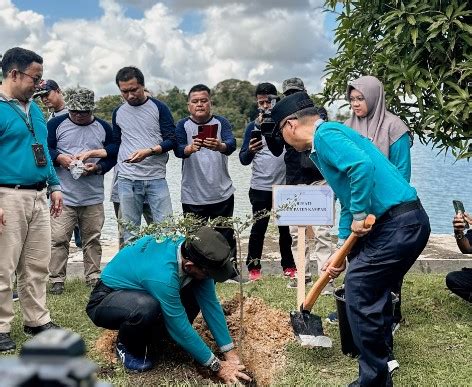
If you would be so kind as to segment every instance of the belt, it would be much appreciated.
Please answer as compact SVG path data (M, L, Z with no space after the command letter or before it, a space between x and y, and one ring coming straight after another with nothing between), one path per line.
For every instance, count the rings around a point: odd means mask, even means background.
M17 189L28 189L40 191L44 189L47 185L46 182L40 182L33 184L29 185L13 184L1 184L0 182L0 187L10 188Z
M392 207L388 210L380 217L376 223L380 223L391 219L404 213L418 209L422 209L423 208L420 200L418 198L417 200L404 203L402 203L393 207Z

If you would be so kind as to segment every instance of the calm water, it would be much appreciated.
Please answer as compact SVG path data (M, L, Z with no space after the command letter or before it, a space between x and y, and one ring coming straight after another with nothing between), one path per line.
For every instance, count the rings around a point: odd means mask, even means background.
M430 218L432 226L432 232L438 234L448 234L452 233L451 223L454 212L452 205L452 199L458 199L463 201L466 210L472 211L472 179L468 179L469 164L466 160L456 161L450 153L446 157L442 154L437 156L438 151L421 144L417 139L412 149L412 184L416 188L424 206ZM248 194L251 171L251 167L240 165L237 150L230 158L230 174L236 187L235 200L235 215L243 215L251 212ZM174 212L181 212L180 198L181 160L171 156L167 166L167 178L171 194ZM107 199L105 203L106 219L102 237L106 239L113 239L117 237L116 224L112 204L109 200L112 173L108 173L105 177L105 194Z

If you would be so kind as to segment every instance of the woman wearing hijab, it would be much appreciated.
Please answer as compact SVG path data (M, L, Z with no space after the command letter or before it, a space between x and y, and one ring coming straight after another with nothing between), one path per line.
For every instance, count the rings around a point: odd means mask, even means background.
M411 177L410 140L409 129L399 117L386 110L385 101L385 96L383 84L374 76L363 76L351 82L350 82L347 88L347 96L354 114L344 123L371 140L380 150L398 169L404 178L409 182Z

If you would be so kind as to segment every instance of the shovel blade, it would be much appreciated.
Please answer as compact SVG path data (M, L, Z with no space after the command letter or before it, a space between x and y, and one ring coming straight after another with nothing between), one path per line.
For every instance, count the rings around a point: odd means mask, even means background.
M296 337L300 342L302 346L311 348L316 347L332 347L332 342L330 338L324 335L322 324L321 317L310 313L307 311L295 312L297 311L291 311L290 316L293 330Z

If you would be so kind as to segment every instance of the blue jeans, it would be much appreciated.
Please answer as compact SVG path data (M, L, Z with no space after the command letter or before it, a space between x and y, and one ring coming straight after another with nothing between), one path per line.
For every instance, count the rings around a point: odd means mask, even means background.
M123 221L130 222L138 227L140 226L143 213L143 204L146 200L150 206L153 222L160 222L167 216L172 215L172 205L169 191L167 183L165 179L139 180L132 180L122 177L118 177L118 192ZM133 235L130 231L125 228L124 233L124 242L126 243Z

